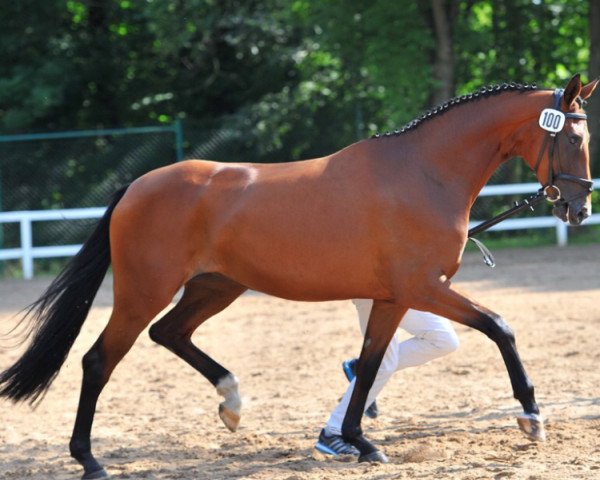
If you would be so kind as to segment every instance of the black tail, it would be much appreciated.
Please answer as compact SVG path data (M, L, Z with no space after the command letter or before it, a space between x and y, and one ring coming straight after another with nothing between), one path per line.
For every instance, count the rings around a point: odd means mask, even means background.
M54 280L42 296L27 308L25 318L32 324L29 335L33 336L31 343L21 358L11 367L0 374L0 395L16 401L29 400L33 404L49 387L61 368L89 312L92 303L111 263L109 236L109 225L113 210L126 191L127 186L116 192L106 212L99 222L95 230L77 254Z

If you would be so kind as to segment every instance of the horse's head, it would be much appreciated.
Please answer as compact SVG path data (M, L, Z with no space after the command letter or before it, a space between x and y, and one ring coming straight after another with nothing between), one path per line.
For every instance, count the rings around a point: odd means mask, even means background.
M559 89L554 92L553 103L541 112L538 123L540 128L546 131L536 158L530 158L537 177L543 187L548 199L554 203L553 215L572 225L578 225L590 215L591 211L590 195L592 190L588 146L590 138L586 121L587 117L582 108L585 100L590 97L600 79L595 80L583 86L578 73L569 82L564 90Z

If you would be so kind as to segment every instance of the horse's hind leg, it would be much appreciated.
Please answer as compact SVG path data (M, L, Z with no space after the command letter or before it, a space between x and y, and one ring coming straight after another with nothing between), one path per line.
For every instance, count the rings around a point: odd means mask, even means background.
M98 398L116 366L129 350L141 332L160 311L167 306L175 291L162 293L154 292L150 295L139 292L130 292L131 301L124 301L129 296L115 295L115 305L108 324L98 339L89 351L83 356L83 377L79 404L74 428L70 443L70 453L84 468L84 480L92 479L107 478L108 474L96 460L91 451L91 431Z
M153 340L176 354L204 376L216 387L219 394L225 397L225 401L219 405L219 414L226 427L232 431L236 430L240 420L241 401L238 391L238 380L234 375L194 345L191 340L191 336L199 325L228 306L245 291L245 287L225 277L215 274L204 274L196 277L187 282L182 298L174 308L150 328L150 335Z

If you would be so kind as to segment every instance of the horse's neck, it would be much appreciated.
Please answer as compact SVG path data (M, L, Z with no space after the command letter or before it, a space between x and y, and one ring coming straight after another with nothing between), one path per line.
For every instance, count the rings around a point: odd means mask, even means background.
M519 131L533 121L548 101L549 95L541 91L524 93L510 92L468 103L455 108L436 118L427 122L416 130L413 135L407 136L406 140L414 144L419 153L419 162L426 162L431 169L429 173L439 182L453 186L454 195L461 196L470 205L498 167L510 157L518 155Z

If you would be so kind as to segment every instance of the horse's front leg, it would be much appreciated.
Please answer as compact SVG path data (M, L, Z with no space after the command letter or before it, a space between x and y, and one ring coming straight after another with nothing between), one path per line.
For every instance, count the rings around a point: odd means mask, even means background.
M501 316L476 303L449 287L449 282L445 282L437 289L429 290L431 303L423 306L427 310L475 329L483 333L496 343L502 356L510 378L514 396L522 405L524 413L517 418L520 429L532 440L541 441L545 440L545 434L543 422L534 394L534 387L527 374L517 351L514 333Z
M371 388L386 350L399 324L407 309L391 303L379 301L375 301L371 311L362 348L357 366L355 384L342 426L342 435L345 441L355 446L360 452L359 461L379 462L388 463L386 456L381 452L362 435L361 422L368 394Z

